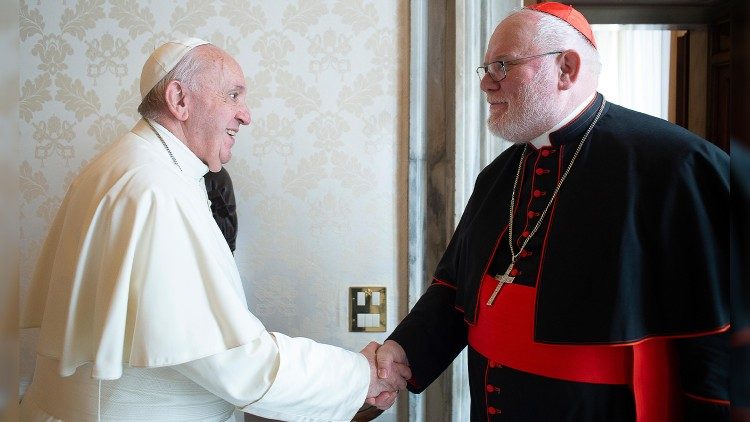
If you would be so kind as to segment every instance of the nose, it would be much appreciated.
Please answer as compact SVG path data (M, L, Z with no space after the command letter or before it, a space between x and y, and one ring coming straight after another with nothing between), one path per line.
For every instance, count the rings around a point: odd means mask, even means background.
M486 92L499 89L499 82L495 81L493 77L488 73L482 77L480 83L480 87L482 91Z
M251 122L251 114L249 109L246 104L243 104L241 108L239 109L237 113L236 118L241 124L245 125L249 125Z

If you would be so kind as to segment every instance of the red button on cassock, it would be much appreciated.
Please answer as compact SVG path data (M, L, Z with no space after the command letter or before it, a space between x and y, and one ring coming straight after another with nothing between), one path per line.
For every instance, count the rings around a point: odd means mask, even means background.
M495 391L495 387L491 385L487 385L486 387L486 391L489 393L491 393Z
M543 150L542 149L541 154L544 157L548 157L550 155L550 151L548 150Z
M526 230L521 233L522 238L523 236L524 238L529 236L530 232L527 230Z
M537 175L541 175L545 173L545 169L541 168L537 168L535 171L535 172Z
M510 273L510 276L514 277L518 275L520 271L515 268L513 268Z
M487 411L488 413L493 415L501 412L500 411L500 410L493 407L488 407Z
M543 191L538 190L534 190L533 195L536 199L537 198L541 197L543 193L541 192Z

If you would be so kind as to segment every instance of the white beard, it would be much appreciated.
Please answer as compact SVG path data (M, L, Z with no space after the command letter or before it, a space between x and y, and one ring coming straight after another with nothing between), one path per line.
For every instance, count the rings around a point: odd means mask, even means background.
M554 121L557 109L554 93L555 80L550 80L544 72L538 72L532 81L521 86L515 99L508 98L508 107L505 113L498 116L490 115L487 120L489 130L495 135L512 142L519 143L531 141L556 123Z

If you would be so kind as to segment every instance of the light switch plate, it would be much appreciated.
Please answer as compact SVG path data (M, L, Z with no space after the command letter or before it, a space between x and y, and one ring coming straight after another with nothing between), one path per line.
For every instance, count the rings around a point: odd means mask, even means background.
M386 332L386 287L371 287L350 287L349 320L350 331L355 332ZM362 293L364 296L364 302L362 305ZM373 297L380 300L373 300Z

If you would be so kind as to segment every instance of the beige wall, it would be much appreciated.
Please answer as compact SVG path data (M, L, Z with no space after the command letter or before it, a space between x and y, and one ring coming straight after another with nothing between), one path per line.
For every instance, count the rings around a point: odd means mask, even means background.
M347 294L349 285L386 285L389 302L388 329L392 329L398 320L398 283L405 284L399 258L403 252L397 232L403 221L402 204L405 179L397 177L399 144L406 142L408 59L408 2L393 0L187 0L166 2L157 0L22 0L20 7L20 153L21 295L23 300L40 246L70 181L87 161L137 120L138 80L142 63L155 46L168 39L190 36L205 38L233 53L244 69L249 89L248 101L254 123L240 131L228 169L235 181L240 227L236 257L245 285L250 308L270 329L359 350L370 340L383 340L386 336L347 332ZM28 378L33 362L34 332L23 332L22 375Z

